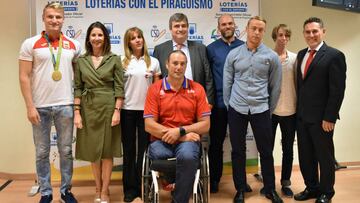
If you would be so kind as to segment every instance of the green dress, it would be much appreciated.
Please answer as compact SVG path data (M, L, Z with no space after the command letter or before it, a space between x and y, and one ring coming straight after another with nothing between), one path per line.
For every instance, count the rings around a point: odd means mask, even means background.
M81 129L77 129L76 146L75 158L78 159L93 162L106 158L119 157L122 155L121 144L121 138L120 125L112 127L111 125L113 113L114 113L115 101L117 97L124 97L123 80L123 71L120 58L116 55L111 53L104 56L98 68L95 69L90 55L83 55L78 58L75 68L75 74L74 78L75 82L75 90L74 94L76 98L81 98L81 113L83 128Z

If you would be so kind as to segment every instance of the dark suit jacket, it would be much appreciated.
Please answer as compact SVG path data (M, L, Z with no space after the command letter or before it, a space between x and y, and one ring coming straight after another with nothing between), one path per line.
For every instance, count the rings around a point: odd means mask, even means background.
M346 64L344 55L341 51L326 45L325 42L316 54L309 68L305 78L302 77L301 67L302 61L307 51L307 48L300 51L297 56L297 94L298 92L297 113L298 117L305 122L313 123L320 122L323 120L335 123L339 116L339 111L344 97L346 74Z
M214 103L214 89L212 75L209 64L205 45L192 41L187 41L190 55L191 65L193 80L201 84L204 88L206 92L207 96L208 102L213 105ZM169 54L173 49L172 39L154 47L153 56L159 60L162 76L166 76L167 74L166 61Z

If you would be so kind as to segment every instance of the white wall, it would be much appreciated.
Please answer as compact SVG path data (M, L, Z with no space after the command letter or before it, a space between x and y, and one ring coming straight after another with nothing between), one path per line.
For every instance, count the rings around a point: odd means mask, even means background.
M18 76L18 54L20 46L23 40L30 36L29 25L29 12L27 0L14 0L10 2L4 1L0 1L0 20L2 27L0 34L1 43L0 48L0 59L1 63L0 74L0 92L1 96L0 105L0 165L0 172L13 173L34 173L34 150L32 138L32 131L29 123L26 118L26 111L19 87Z
M273 43L270 36L272 28L279 23L285 23L291 26L293 34L289 49L296 52L306 46L302 34L302 24L305 19L311 16L318 16L324 20L327 31L326 42L330 45L342 50L346 55L348 67L347 76L347 85L346 94L341 113L341 120L337 123L335 135L334 139L336 148L336 156L339 161L360 161L360 137L356 134L360 132L360 124L356 118L360 113L360 91L356 88L360 88L360 69L358 68L360 48L360 16L359 14L316 7L311 7L311 0L262 0L261 7L261 14L268 20L267 34L265 42L268 46L272 47ZM0 74L0 91L1 95L0 106L1 119L0 122L0 172L11 173L34 173L34 151L31 126L26 118L26 111L20 91L18 79L18 52L21 44L24 39L30 36L29 26L30 26L28 1L20 0L12 0L10 7L7 1L0 1L0 21L3 26L0 35L1 42L0 51L0 59L1 63ZM275 151L275 164L280 166L281 154L279 141L277 141ZM294 162L297 163L297 155ZM280 134L276 137L279 138Z
M329 45L341 50L346 55L347 69L346 93L340 113L340 119L336 125L334 138L336 159L340 162L349 162L360 161L360 136L357 135L360 131L360 123L357 118L357 115L360 115L360 73L359 64L360 42L360 14L338 10L316 7L312 7L312 0L262 0L261 7L262 16L267 20L267 32L265 42L269 47L273 47L274 45L271 35L272 28L280 23L288 24L292 30L292 38L289 44L289 50L296 52L306 47L302 32L302 28L304 20L311 16L321 17L325 24L326 31L325 42ZM281 161L280 130L278 129L276 145L274 155L276 165L281 165ZM298 162L296 150L296 156L294 160L297 165Z

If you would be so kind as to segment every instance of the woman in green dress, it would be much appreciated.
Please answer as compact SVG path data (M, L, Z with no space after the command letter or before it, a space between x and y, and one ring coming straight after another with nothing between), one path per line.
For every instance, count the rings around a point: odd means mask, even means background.
M95 202L109 202L109 186L113 164L113 157L121 157L120 116L120 111L123 101L124 96L123 83L123 71L120 58L110 51L110 41L108 32L104 25L98 21L90 25L87 31L85 47L87 52L79 58L75 67L75 93L74 107L75 111L74 122L77 129L76 154L76 158L81 160L90 161L96 185Z

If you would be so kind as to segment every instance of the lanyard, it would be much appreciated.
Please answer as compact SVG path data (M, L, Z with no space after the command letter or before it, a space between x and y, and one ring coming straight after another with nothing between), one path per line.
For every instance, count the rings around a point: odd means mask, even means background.
M59 70L59 66L62 50L62 37L63 37L61 33L60 36L59 42L58 49L57 55L55 60L55 56L53 52L53 48L52 47L49 39L47 34L45 34L45 38L48 44L49 49L51 54L52 54L52 60L54 68L54 71L58 71Z

